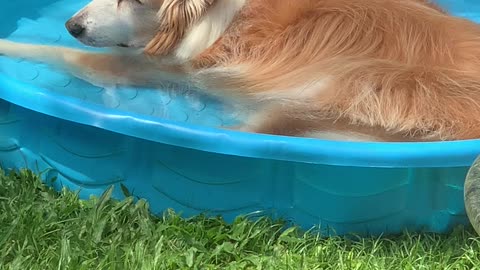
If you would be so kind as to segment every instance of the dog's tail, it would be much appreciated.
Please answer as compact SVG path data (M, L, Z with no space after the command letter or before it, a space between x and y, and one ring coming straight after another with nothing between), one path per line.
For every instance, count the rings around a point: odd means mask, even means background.
M380 59L352 59L344 58L330 60L288 69L279 65L273 65L262 67L258 65L241 65L228 68L215 68L202 74L202 80L207 82L206 87L222 90L225 95L232 94L257 98L269 97L273 100L277 98L283 101L299 102L300 109L303 103L316 104L315 110L325 109L339 118L348 119L355 124L382 128L394 133L426 140L470 139L480 137L480 117L474 117L480 115L480 72L429 66L411 65Z
M415 137L437 140L480 138L480 83L480 72L433 66L408 65L384 60L366 60L358 63L354 61L335 67L333 74L338 74L339 78L336 82L332 102L341 108L343 114L364 124L383 127L389 130L402 133L408 132Z

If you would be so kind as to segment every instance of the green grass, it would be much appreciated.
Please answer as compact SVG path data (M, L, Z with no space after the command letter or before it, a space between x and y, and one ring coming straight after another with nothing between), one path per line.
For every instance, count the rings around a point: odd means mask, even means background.
M351 240L336 238L322 239L313 234L303 234L294 228L282 230L284 224L263 219L253 222L240 217L231 225L217 218L209 219L201 216L186 220L170 212L159 218L152 217L145 202L141 201L135 203L129 199L121 202L110 200L107 195L96 200L81 201L75 194L65 191L58 194L42 185L37 176L29 171L7 175L0 171L0 269L294 269L478 269L480 265L480 242L470 228L457 230L449 235L422 234L418 235L405 234L394 238Z

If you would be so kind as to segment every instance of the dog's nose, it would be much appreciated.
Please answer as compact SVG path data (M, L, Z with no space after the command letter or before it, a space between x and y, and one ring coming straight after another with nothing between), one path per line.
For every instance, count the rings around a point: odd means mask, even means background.
M72 36L76 38L83 34L85 30L85 27L81 24L80 24L75 21L71 19L68 22L67 20L66 27L67 29Z

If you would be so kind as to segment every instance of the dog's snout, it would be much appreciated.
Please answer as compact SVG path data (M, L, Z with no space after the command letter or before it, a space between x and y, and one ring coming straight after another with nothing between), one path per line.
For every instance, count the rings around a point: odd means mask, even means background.
M79 20L69 19L71 20L67 21L66 26L67 29L72 36L76 38L82 35L85 31L85 26L82 24L77 21Z

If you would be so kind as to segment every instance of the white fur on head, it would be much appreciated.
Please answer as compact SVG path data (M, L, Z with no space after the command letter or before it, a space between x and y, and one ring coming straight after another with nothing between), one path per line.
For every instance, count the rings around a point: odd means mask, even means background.
M157 10L141 2L134 0L94 0L70 19L85 27L85 33L76 38L86 45L97 47L112 47L116 46L143 47L153 38L157 25Z
M94 0L70 19L86 28L77 39L87 45L97 47L112 47L119 46L143 48L147 54L159 56L170 54L182 60L190 59L209 47L222 35L237 13L245 4L247 0L164 0L160 1L154 0Z

